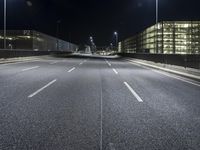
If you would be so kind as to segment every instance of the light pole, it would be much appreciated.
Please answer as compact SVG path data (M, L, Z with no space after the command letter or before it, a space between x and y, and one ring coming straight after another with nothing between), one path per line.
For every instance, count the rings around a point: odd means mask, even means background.
M116 32L114 32L114 34L116 38L116 50L118 50L118 33Z
M57 42L56 46L57 52L59 49L59 26L61 22L61 20L57 20L56 24L57 22L56 26L57 24L56 31Z
M158 12L159 14L158 9L158 0L156 0L156 25L158 22Z
M92 36L89 37L89 38L91 46L91 50L93 54L94 48L94 41Z
M158 21L159 21L158 18L159 16L158 15L159 11L158 13L158 8L159 4L158 6L158 0L156 0L156 53L158 53L158 26L159 28Z
M4 29L3 33L4 35L4 40L3 44L4 42L3 46L4 44L4 49L8 48L7 47L7 43L6 39L7 35L7 0L4 0ZM33 6L32 5L31 1L27 1L27 5L29 6Z
M4 49L6 49L6 19L7 13L6 15L7 9L7 5L5 4L7 4L6 0L4 0Z

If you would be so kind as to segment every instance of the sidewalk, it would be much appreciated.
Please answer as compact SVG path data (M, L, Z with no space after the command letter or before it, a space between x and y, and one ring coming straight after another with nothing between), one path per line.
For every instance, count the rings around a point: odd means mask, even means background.
M187 68L186 68L179 66L172 65L157 63L150 61L143 60L130 58L127 58L125 59L131 62L145 66L156 69L164 71L178 75L189 78L200 81L200 71L199 69Z

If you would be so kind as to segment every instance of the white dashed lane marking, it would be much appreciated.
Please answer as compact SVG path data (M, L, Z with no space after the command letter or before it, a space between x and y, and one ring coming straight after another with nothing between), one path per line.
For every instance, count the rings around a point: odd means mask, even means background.
M57 81L57 79L54 79L54 80L50 82L46 85L38 90L32 94L28 96L28 98L32 98L33 97L44 90L45 89Z
M22 72L27 71L39 68L39 66L33 66L35 67L26 68L21 71L24 71Z
M125 85L130 91L133 95L138 101L139 102L143 102L143 101L140 97L133 89L127 82L124 82Z

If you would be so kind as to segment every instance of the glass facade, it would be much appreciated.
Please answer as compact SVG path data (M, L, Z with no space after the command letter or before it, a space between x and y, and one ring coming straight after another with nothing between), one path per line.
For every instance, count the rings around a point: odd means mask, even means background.
M122 48L124 52L130 53L143 53L174 54L200 54L200 21L164 21L159 23L148 28L139 34L125 40L121 42Z
M9 30L7 31L6 44L6 49L8 49L13 50L11 49L18 50L23 50L42 51L76 51L78 48L78 46L72 43L64 41L48 35L36 31L28 30ZM0 31L0 49L3 49L3 42L4 38L3 35L3 31Z

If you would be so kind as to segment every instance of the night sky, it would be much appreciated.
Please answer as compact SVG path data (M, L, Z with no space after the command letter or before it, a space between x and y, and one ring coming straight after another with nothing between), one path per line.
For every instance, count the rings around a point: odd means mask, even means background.
M59 38L79 44L82 43L87 43L89 36L93 36L96 45L100 46L109 45L113 39L113 32L118 31L121 40L141 31L145 28L155 23L155 0L29 0L32 2L32 6L28 6L26 0L7 0L8 13L7 17L8 29L32 29L55 36L56 34L56 24L57 20L61 21L59 34ZM159 0L159 20L200 20L200 0ZM0 0L0 28L3 29L3 0Z

